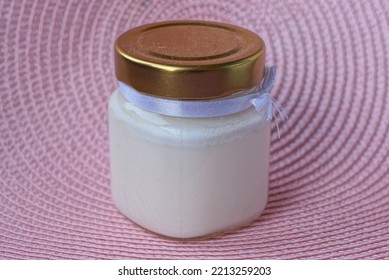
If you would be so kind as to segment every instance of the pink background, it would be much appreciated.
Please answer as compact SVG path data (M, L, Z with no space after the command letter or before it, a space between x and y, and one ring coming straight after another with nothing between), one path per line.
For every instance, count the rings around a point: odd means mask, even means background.
M274 258L279 259L389 259L389 1L141 1L117 2L105 1L2 1L0 5L0 258L23 259L114 259L118 258L163 259L189 258L210 259ZM113 69L113 46L116 35L140 24L171 19L203 19L227 22L249 28L262 36L267 44L267 64L278 66L277 84L272 93L288 110L291 119L280 127L282 136L279 140L274 125L272 138L270 189L269 203L263 216L248 227L220 237L198 242L181 242L165 240L142 230L118 213L111 202L107 134L107 99L117 86Z

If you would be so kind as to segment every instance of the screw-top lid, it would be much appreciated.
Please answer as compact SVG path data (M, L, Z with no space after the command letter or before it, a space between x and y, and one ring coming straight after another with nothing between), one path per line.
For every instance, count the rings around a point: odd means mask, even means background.
M235 26L222 23L203 21L170 21L145 25L129 30L118 37L115 44L115 72L118 80L143 93L159 97L178 99L208 99L224 97L236 92L248 89L260 83L264 74L265 45L262 39L251 31Z

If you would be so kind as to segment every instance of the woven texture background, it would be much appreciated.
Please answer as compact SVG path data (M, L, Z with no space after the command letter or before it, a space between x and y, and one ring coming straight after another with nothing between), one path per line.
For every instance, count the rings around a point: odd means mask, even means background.
M128 258L147 259L206 258L347 259L389 259L389 1L383 1L214 1L62 1L19 1L1 0L0 6L0 258L23 259L105 259ZM203 19L227 22L249 28L262 36L267 44L267 64L278 66L277 84L272 93L286 108L291 119L281 126L282 138L278 139L275 127L272 136L270 188L269 203L263 216L248 227L220 237L198 242L180 242L161 239L135 226L115 209L111 201L108 151L107 100L117 86L113 68L113 44L117 35L136 25L170 19Z

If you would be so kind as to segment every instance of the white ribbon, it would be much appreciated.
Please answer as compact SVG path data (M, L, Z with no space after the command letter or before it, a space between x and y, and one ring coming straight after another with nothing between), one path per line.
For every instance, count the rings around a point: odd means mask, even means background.
M223 116L233 114L244 110L254 105L256 111L260 112L263 108L267 106L267 120L272 120L274 113L273 107L281 117L284 122L287 118L287 114L284 108L275 100L270 95L270 91L274 83L276 72L276 67L269 67L265 69L264 79L261 84L249 90L235 93L230 96L222 98L206 100L179 100L160 98L141 93L119 81L119 88L126 100L134 105L143 109L149 111L165 115L181 117L193 117L198 118ZM279 129L277 119L275 117L277 129L279 135Z

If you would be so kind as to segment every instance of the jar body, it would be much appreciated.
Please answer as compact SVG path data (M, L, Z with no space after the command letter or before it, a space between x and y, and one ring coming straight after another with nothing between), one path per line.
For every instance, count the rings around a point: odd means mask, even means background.
M270 122L266 120L267 112L265 107L261 112L256 112L253 108L228 116L209 118L185 118L166 116L143 110L131 104L122 95L118 89L112 95L109 102L109 128L112 195L116 207L133 222L155 233L174 238L187 239L208 236L238 228L256 219L265 208L268 194L268 182L270 131Z

